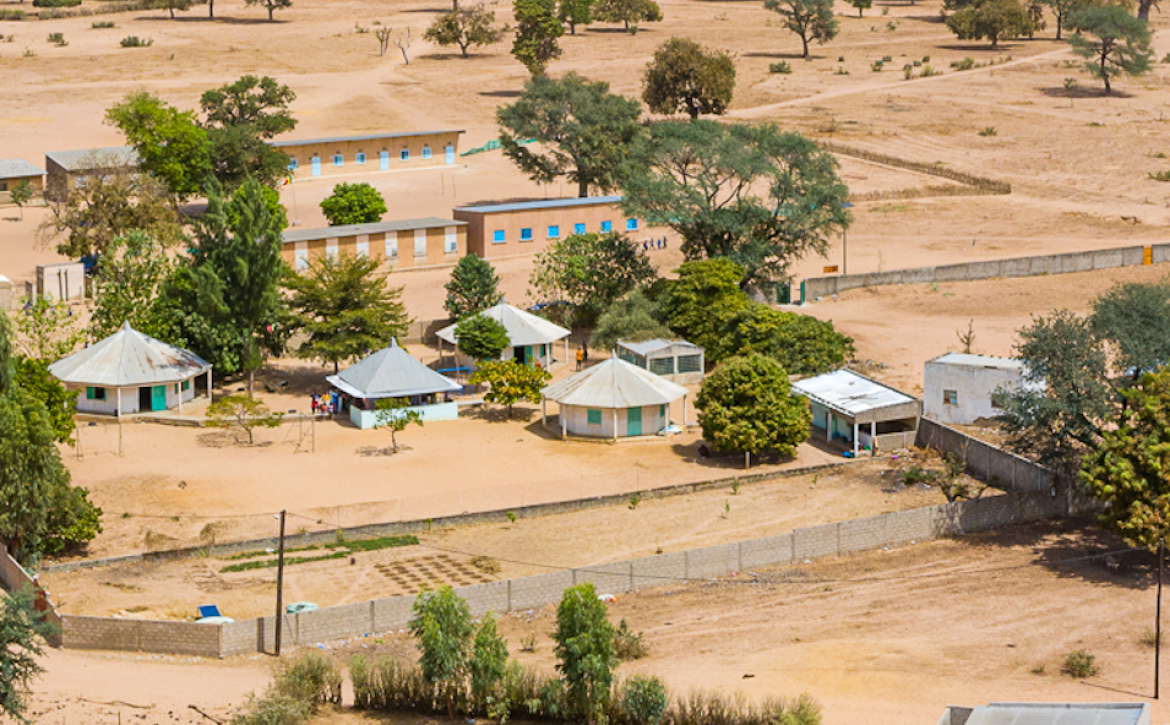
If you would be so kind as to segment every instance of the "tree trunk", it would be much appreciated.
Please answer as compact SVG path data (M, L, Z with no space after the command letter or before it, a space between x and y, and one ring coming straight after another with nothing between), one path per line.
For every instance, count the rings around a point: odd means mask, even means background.
M808 39L803 35L801 37L802 41L803 51L803 58L808 59L810 54L809 49Z
M859 6L858 8L859 14L859 18L863 18L863 8Z
M336 376L339 372L339 363L338 361L334 361L334 373Z
M998 43L998 36L992 36L991 39L991 49L993 50L997 49Z
M1107 60L1109 53L1107 49L1099 55L1099 63L1107 95L1111 95L1111 86L1107 64Z
M209 6L209 18L214 18L214 0L209 0L208 4Z
M1062 40L1062 29L1064 18L1062 13L1057 13L1056 18L1057 22L1056 33L1055 39L1059 41Z
M275 9L272 5L268 5L268 18L270 22L274 20L273 14Z
M575 35L575 29L576 23L570 19L569 23L570 29L570 33L571 35Z
M1137 17L1142 20L1148 22L1151 4L1152 6L1156 0L1139 0Z
M578 180L578 194L579 198L584 198L588 196L588 182L583 180Z
M749 451L745 451L745 470L750 468L750 455L751 455Z
M460 43L461 52L463 57L466 58L468 57L468 44Z
M249 399L253 398L254 388L254 382L255 370L249 370L248 375L247 394Z

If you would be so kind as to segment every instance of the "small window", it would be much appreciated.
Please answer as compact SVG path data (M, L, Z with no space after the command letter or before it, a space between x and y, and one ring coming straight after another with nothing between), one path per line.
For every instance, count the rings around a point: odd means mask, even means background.
M958 405L958 398L957 391L951 390L943 390L943 402L947 405Z
M86 400L93 400L102 401L106 400L106 389L103 387L86 387Z
M8 191L8 182L6 181L0 181L0 192L4 192Z
M493 239L492 237L493 244L502 244L506 242L506 239L504 230L495 230L493 233Z
M639 227L639 223L637 218L631 218L626 220L626 231L636 231Z
M458 235L456 227L446 227L445 232L444 251L447 253L457 253L458 249Z
M601 425L601 411L596 409L587 409L587 423L590 425Z
M191 381L189 380L186 380L182 381L182 390L185 391L189 390L191 385Z
M421 155L422 159L427 160L432 159L432 149L429 145L425 145L421 151Z
M586 225L583 223L574 224L574 234L582 234L586 233Z
M666 407L663 403L659 407L659 416L660 418L665 419L666 415Z
M670 375L674 373L673 365L674 359L670 357L664 357L662 358L654 358L649 360L649 368L650 372L660 375Z
M560 235L559 226L553 225L548 227L547 232L547 237L550 239L554 239L559 238Z
M520 241L533 241L533 232L532 228L522 228L520 231Z
M367 162L367 158L365 152L358 152L355 156L355 164L364 164Z
M612 221L602 221L600 227L601 231L605 233L612 232Z
M333 157L333 166L338 167L343 166L344 162L344 158L342 154L335 154Z
M174 389L174 393L177 395L180 392L178 383L177 383L173 385Z
M400 152L400 161L405 162L410 160L411 156L409 149L402 149Z
M292 171L296 171L299 165L297 158L290 158L288 166L288 170Z
M687 355L685 356L678 356L677 361L677 369L678 373L690 373L699 372L701 367L701 355Z

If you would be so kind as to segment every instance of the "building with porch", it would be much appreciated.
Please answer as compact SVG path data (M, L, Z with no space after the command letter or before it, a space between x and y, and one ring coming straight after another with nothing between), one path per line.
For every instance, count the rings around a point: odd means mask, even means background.
M850 370L843 369L797 381L791 384L793 394L806 397L811 403L813 435L833 444L842 445L855 456L865 447L875 456L879 450L890 450L908 447L914 443L921 413L921 401Z
M528 365L538 364L546 370L555 362L553 350L556 342L563 340L565 361L569 360L568 342L571 331L531 313L519 309L501 301L498 305L478 313L494 320L503 326L509 337L509 345L502 353L500 360L516 359ZM457 341L455 335L456 323L439 330L436 334L440 342L440 354L445 341L457 349Z
M206 375L206 390L210 396L212 366L192 352L169 345L135 330L126 322L121 329L110 336L49 366L49 372L69 389L78 389L77 412L121 416L125 414L162 411L177 408L181 414L184 403L195 398L195 378Z
M431 369L416 359L392 340L391 345L326 379L340 394L352 422L361 429L375 428L378 422L377 401L387 399L400 398L409 400L409 409L420 413L424 421L453 420L458 417L458 404L450 400L449 394L463 390L461 385Z
M542 389L542 424L548 425L546 401L551 400L558 404L559 429L562 438L573 436L616 440L659 434L671 426L671 403L683 399L683 426L686 418L688 389L617 357L612 357Z
M669 340L659 338L638 342L618 341L616 347L617 357L679 384L699 384L704 376L704 351L702 347L684 340Z
M458 151L458 140L463 130L443 130L372 134L355 136L273 141L271 146L289 155L288 172L295 179L409 169L450 166L455 165Z

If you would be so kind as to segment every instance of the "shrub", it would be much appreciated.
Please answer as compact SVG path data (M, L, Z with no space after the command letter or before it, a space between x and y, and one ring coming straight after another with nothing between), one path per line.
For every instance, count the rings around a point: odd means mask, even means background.
M47 42L53 43L61 47L69 45L62 32L49 33L47 37Z
M621 661L630 661L647 657L650 648L643 642L643 633L630 630L624 617L614 632L614 654Z
M835 71L834 75L850 75L849 71L848 71L842 67L840 67Z
M960 71L965 71L973 69L977 66L975 59L971 57L966 57L961 60L952 62L950 65L953 69Z
M610 702L613 669L617 663L613 650L614 629L608 618L605 604L600 601L592 583L584 583L565 590L557 612L557 628L554 633L559 670L564 678L566 716L589 723L601 722Z
M311 714L310 707L305 703L286 696L266 696L260 699L251 694L245 706L245 712L235 716L230 720L230 725L299 725L307 722Z
M769 72L776 74L792 74L792 66L787 62L785 61L769 64Z
M474 640L469 666L472 703L481 711L496 701L501 682L505 676L508 659L507 642L498 634L496 614L489 612L484 618Z
M1062 670L1066 674L1077 679L1083 679L1095 676L1100 672L1099 668L1095 662L1095 656L1083 650L1078 649L1071 652L1066 656Z
M994 126L990 126L982 129L978 132L980 136L984 137L988 137L997 136L997 130Z
M882 61L884 63L888 63L892 62L892 56L886 55L887 56L883 56Z
M114 21L96 21L91 24L91 29L103 29L112 28L116 27Z
M913 67L908 64L903 67L904 79L909 80L914 77Z
M272 684L272 692L280 696L285 696L308 704L312 707L322 703L341 704L342 673L333 662L314 652L310 652L298 658L280 662Z
M934 67L928 64L924 66L921 75L924 78L942 75L942 72L933 68Z
M666 690L659 678L637 675L622 683L619 699L620 708L624 716L623 720L631 725L658 725L661 721L668 703Z
M153 40L148 38L140 38L137 36L127 36L120 41L120 45L124 48L135 47L146 47L153 44Z
M1170 182L1170 170L1164 170L1164 171L1149 173L1148 176L1152 180L1163 182Z
M883 61L878 60L871 63L871 70L874 72L879 72L883 70Z
M448 716L453 717L466 696L465 679L468 668L468 655L471 648L474 630L467 601L458 596L450 586L444 585L434 592L422 591L412 607L413 615L409 627L421 652L420 665L425 681L443 698Z
M924 483L929 484L937 481L940 475L938 471L927 470L917 466L913 466L902 472L902 483L905 485L913 485L919 483Z
M10 9L0 9L0 21L22 21L26 19L26 14L24 10Z
M75 7L82 4L82 0L33 0L32 4L34 7L49 8L54 8Z

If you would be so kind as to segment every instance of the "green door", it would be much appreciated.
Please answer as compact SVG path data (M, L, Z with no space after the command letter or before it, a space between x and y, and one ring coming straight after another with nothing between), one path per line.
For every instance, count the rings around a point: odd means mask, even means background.
M629 408L627 411L627 436L642 436L642 412L641 408Z
M152 386L151 409L153 411L160 411L166 409L166 386Z

